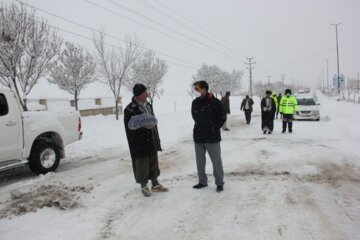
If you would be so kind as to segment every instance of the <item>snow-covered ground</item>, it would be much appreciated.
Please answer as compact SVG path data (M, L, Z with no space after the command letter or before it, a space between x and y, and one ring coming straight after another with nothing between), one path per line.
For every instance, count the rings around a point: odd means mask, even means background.
M215 193L214 179L210 177L209 187L201 190L192 190L192 185L197 183L192 134L193 122L189 111L181 107L172 113L158 110L160 134L165 151L160 154L161 182L170 188L169 193L158 193L149 198L142 197L139 186L135 184L122 120L116 122L113 116L83 118L84 139L68 147L67 155L56 173L38 177L34 176L24 167L1 175L0 186L0 210L8 207L10 203L10 190L17 189L27 191L42 185L61 184L68 186L80 186L91 185L95 188L89 193L80 193L80 202L76 207L68 210L60 210L54 207L41 209L34 213L0 219L0 239L49 239L53 240L124 239L297 239L355 239L360 237L360 133L359 129L360 105L330 100L319 96L321 104L321 122L294 122L294 134L281 134L281 121L276 119L274 135L263 135L260 129L259 108L254 112L251 126L245 125L243 113L239 111L240 97L231 97L232 113L229 119L230 132L223 132L222 153L225 172L225 192ZM212 167L209 160L208 173L212 174ZM257 108L259 99L254 99Z

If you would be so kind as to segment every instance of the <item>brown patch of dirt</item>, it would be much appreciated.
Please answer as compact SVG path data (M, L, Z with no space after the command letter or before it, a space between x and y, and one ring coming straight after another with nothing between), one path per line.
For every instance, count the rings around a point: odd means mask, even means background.
M22 193L15 199L10 200L5 208L0 211L0 219L3 218L23 215L30 212L34 212L45 207L52 207L54 206L64 210L72 207L76 205L80 197L80 193L90 193L93 188L91 185L87 186L76 186L70 187L63 184L57 185L42 185L34 189Z

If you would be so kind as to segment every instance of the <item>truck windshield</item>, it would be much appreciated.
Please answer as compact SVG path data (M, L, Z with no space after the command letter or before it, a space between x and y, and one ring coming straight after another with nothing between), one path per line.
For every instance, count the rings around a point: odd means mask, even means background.
M298 105L309 106L311 106L316 105L316 101L315 103L314 99L308 98L305 99L305 98L301 99L297 99Z

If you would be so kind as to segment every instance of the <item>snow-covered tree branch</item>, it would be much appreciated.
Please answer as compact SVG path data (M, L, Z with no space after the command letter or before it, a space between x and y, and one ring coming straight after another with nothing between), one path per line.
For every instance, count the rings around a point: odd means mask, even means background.
M210 91L216 94L224 95L228 91L235 91L240 89L241 85L242 75L243 75L242 71L234 70L230 73L223 70L215 65L209 66L205 64L199 69L198 68L197 74L193 76L192 82L201 80L205 80L209 83Z
M0 84L15 90L20 100L23 109L27 111L26 101L26 97L40 78L46 75L50 63L59 51L61 44L61 40L57 35L56 31L52 30L50 26L43 20L38 20L35 16L35 12L30 12L23 6L13 4L8 7L4 6L0 7Z
M93 41L95 46L96 58L98 68L98 72L103 82L108 85L110 89L113 94L115 100L116 110L115 112L117 121L119 118L118 99L120 96L120 90L124 83L130 79L129 75L132 65L134 64L140 53L138 41L134 38L128 36L126 39L126 43L124 47L113 47L109 49L106 45L105 40L106 33L102 30L98 35L94 37Z
M59 88L68 92L74 96L76 110L78 110L78 98L81 92L86 86L95 81L94 77L96 65L95 61L92 56L81 47L68 42L66 42L65 47L62 51L57 60L51 64L49 82L56 84L60 87Z
M137 83L142 83L148 88L149 96L152 105L156 96L159 97L163 94L163 89L159 89L162 83L163 76L164 77L168 70L168 64L163 60L155 57L155 53L151 50L150 50L143 53L140 58L136 61L132 68L131 80L126 83L126 86L131 90L133 86Z

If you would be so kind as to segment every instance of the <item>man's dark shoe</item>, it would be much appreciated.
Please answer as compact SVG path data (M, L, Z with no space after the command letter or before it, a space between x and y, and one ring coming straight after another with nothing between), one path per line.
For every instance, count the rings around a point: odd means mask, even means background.
M282 130L282 132L280 133L285 133L286 131L287 130Z
M292 130L289 130L289 133L292 133Z
M207 187L207 183L206 185L199 183L193 186L194 189L200 189L206 187Z
M224 187L219 185L218 187L217 185L216 191L218 192L222 192L224 189Z

